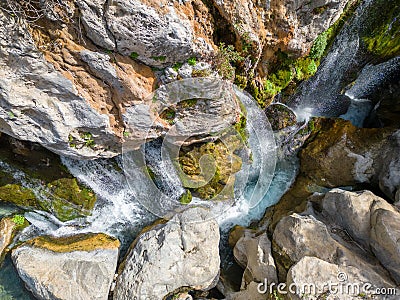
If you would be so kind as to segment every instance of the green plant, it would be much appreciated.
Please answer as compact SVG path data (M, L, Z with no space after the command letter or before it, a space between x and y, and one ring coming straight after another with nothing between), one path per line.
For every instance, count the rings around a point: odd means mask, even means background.
M81 138L84 140L84 144L86 147L90 147L91 148L95 146L95 142L91 133L89 132L84 132L80 134Z
M124 137L129 137L130 135L131 134L127 131L124 131L123 134Z
M12 220L17 226L21 226L24 225L25 221L25 217L21 215L17 215L19 214L15 215L14 215L12 219Z
M181 204L187 205L188 204L192 201L192 195L190 191L191 190L186 190L186 192L181 195L180 200L179 200Z
M320 59L323 55L328 44L328 37L329 29L319 35L315 40L310 50L309 57L315 59Z
M233 65L244 60L244 57L241 56L239 52L236 51L233 45L230 45L226 46L225 43L220 43L219 48L217 63L217 66L218 72L222 77L226 79L233 80L235 76L235 68Z
M15 116L13 112L9 111L8 113L7 111L7 115L11 118L13 118L11 119L15 118Z
M166 56L152 56L151 59L158 61L163 62L166 60Z
M134 60L138 58L139 56L139 54L135 52L133 52L130 54L130 58L134 59Z
M190 66L195 66L197 62L196 57L192 57L187 60L189 61L187 61Z
M180 62L176 62L178 63L175 63L172 67L173 70L177 71L182 67L183 63Z
M182 108L186 108L195 106L196 105L198 100L194 98L195 99L190 99L184 100L179 102L179 104Z

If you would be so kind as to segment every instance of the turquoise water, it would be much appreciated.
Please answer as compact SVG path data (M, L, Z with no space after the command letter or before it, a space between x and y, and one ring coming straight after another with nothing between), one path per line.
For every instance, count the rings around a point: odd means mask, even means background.
M5 259L0 268L0 300L34 300L35 298L26 290L13 265L11 260L10 255L7 255Z

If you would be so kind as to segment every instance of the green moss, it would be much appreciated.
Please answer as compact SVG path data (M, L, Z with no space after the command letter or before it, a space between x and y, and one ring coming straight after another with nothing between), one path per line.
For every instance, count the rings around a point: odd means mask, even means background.
M63 221L70 220L82 216L89 215L90 211L92 210L97 199L93 191L85 187L79 185L75 178L70 179L64 178L52 182L47 185L48 189L48 197L52 201L41 201L40 206L44 209L51 212L58 218Z
M234 82L239 88L244 89L247 87L248 79L246 76L240 75L236 74L238 75L235 75L235 80Z
M243 144L236 134L232 134L222 138L224 142L219 141L215 142L211 142L194 145L182 148L178 160L180 167L178 167L178 173L181 179L183 186L190 189L193 194L203 199L207 200L211 199L218 200L232 199L233 196L234 174L240 170L242 162L240 158L233 153L236 149L240 148ZM200 159L203 161L200 166Z
M0 187L0 199L4 201L13 203L16 205L24 207L37 207L38 203L38 201L35 195L32 190L21 186L17 184L7 184L5 185Z
M166 56L152 56L151 59L158 61L163 62L166 60Z
M189 204L192 200L192 195L190 191L191 190L186 190L186 192L181 196L179 201L180 201L181 204L186 204L184 205Z
M139 57L139 54L135 52L133 52L129 55L130 57L131 58L135 60Z
M175 119L176 113L173 109L169 108L166 108L160 115L160 117L165 120L170 124L173 125L175 123Z
M381 24L377 25L372 32L363 38L369 52L383 58L388 58L393 57L400 54L400 6L398 6L385 13L381 20Z
M172 69L176 71L176 72L182 67L183 63L179 62L175 63L172 67Z
M197 99L188 99L186 100L181 101L177 104L182 108L187 108L192 107L196 105L198 101Z
M77 251L93 251L97 249L112 249L117 248L121 245L118 240L105 234L101 233L90 233L86 234L80 234L72 236L61 237L41 236L31 240L23 244L33 246L39 248L46 249L54 252L63 253Z
M12 218L12 220L16 225L21 226L25 223L25 219L24 216L20 215L14 215Z

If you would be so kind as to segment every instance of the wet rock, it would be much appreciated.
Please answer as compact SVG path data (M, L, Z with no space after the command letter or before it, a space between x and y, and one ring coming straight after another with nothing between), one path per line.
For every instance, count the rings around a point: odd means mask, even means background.
M29 241L21 245L12 251L12 259L19 275L24 282L26 287L39 299L68 299L72 300L81 299L108 299L108 295L112 280L113 280L117 264L119 241L104 234L82 234L76 236L59 238L43 237L39 237Z
M148 297L152 299L162 299L167 295L182 287L199 290L206 290L216 286L220 263L219 252L219 227L215 220L210 218L210 214L205 208L194 207L177 214L167 223L156 225L139 236L133 245L120 269L114 294L114 300L132 299L136 298L140 299Z
M5 217L0 220L0 264L1 264L6 254L7 247L9 246L12 241L13 237L18 226L13 220L12 217Z
M276 131L280 130L287 127L295 125L297 121L295 113L288 107L287 106L282 104L276 103L277 104L272 104L268 106L265 110L266 115L270 123L273 130Z

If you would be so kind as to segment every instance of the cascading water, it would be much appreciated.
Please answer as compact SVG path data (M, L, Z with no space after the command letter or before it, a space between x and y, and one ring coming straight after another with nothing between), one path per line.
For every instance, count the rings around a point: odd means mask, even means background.
M362 38L375 29L372 24L374 16L373 12L378 4L376 0L365 0L360 4L351 18L345 25L337 36L329 52L321 62L315 75L309 80L300 85L298 91L288 102L288 106L294 110L299 120L305 120L312 116L341 117L351 120L358 126L362 126L363 120L372 108L373 104L367 100L369 95L398 73L399 67L399 57L395 58L386 62L375 65L370 64L371 57ZM354 83L354 75L361 71Z

